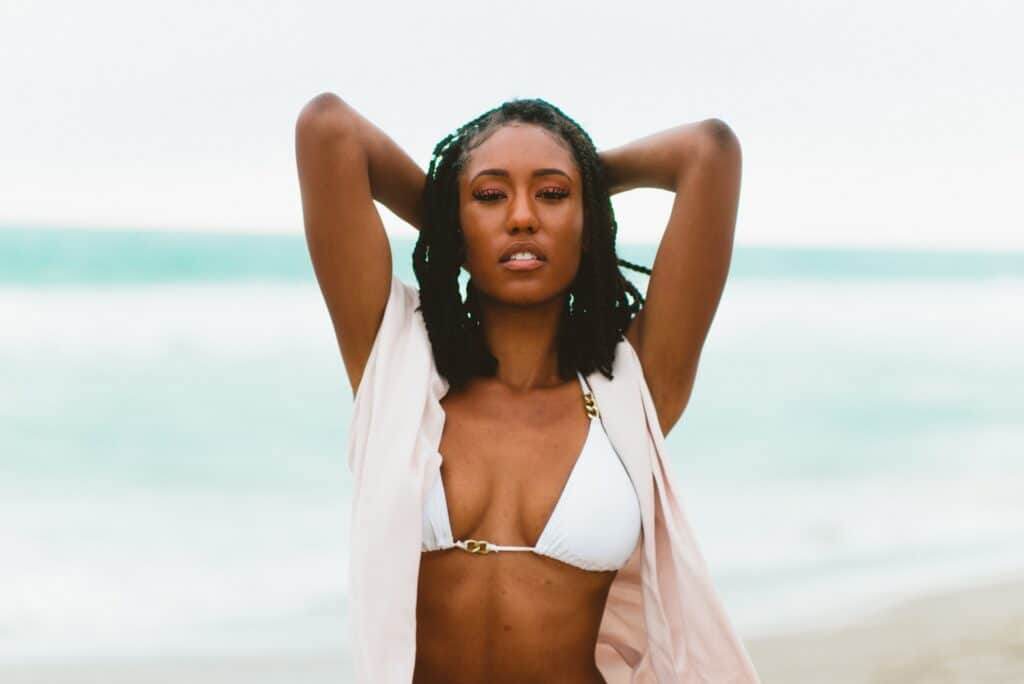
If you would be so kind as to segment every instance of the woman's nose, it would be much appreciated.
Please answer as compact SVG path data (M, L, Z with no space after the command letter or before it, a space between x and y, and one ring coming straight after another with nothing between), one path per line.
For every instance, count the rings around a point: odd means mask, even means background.
M523 229L527 229L535 231L537 227L537 222L528 193L517 193L514 199L510 204L508 220L508 226L510 230Z

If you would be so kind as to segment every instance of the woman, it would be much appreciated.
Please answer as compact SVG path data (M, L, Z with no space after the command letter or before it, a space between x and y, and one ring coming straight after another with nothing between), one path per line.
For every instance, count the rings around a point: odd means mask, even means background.
M394 564L408 566L396 580L375 585L397 597L355 595L356 669L368 681L473 682L553 682L658 681L758 681L721 609L661 467L659 451L638 467L635 454L623 454L624 431L603 420L601 403L618 401L607 383L634 350L656 418L657 444L678 420L691 394L700 352L721 295L731 256L741 165L739 142L726 124L714 119L670 129L599 154L583 128L543 100L514 100L481 115L438 143L426 175L390 138L341 99L328 92L307 103L297 121L296 145L306 233L314 269L330 314L357 405L350 462L358 477L353 529L390 524L395 535L409 529L412 506L422 512L415 580L408 570L409 533L395 549ZM617 258L611 195L639 186L675 191L676 199L651 272ZM410 389L408 414L394 396L426 372L413 364L383 380L384 361L410 364L398 341L402 325L428 340L437 412L425 414ZM413 258L419 293L393 278L390 247L373 199L421 231ZM370 427L368 402L378 414L392 406L391 430L422 419L408 467L362 446ZM374 567L364 558L388 548L388 541L372 537L352 548L360 592L391 571L386 558ZM415 644L386 651L378 641L408 633L401 611L409 600L415 600ZM646 300L617 268L620 264L651 275ZM370 599L391 620L384 629L368 615ZM406 478L417 482L399 497L373 478L404 487ZM656 535L667 525L669 547L656 557ZM457 280L461 269L470 275L465 303ZM375 372L370 389L359 391L370 363ZM365 398L390 386L388 402ZM389 468L392 475L369 476L365 468ZM388 499L371 514L362 501ZM628 569L633 573L631 589L616 578ZM680 612L657 623L649 613ZM389 523L401 507L403 523ZM410 447L394 446L404 459Z

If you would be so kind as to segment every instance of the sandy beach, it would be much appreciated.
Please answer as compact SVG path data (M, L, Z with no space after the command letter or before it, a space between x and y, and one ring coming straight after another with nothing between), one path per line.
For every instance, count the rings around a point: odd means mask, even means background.
M811 633L784 635L750 641L747 645L764 684L1019 684L1024 682L1024 575L972 588L921 597L900 603L843 627Z
M1012 579L905 601L845 627L750 640L747 647L765 684L1019 684L1024 681L1024 575ZM341 654L266 656L252 655L187 658L163 658L29 665L1 668L4 684L125 684L143 682L148 684L244 682L248 684L338 684L349 680L350 666Z

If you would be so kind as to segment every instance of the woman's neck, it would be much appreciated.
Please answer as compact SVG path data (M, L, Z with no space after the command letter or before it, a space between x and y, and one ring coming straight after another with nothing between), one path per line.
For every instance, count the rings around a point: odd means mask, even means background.
M558 371L558 350L557 339L563 304L559 299L548 303L530 306L511 306L498 302L481 302L482 316L482 327L488 348L498 361L496 379L513 391L526 391L557 386L563 384Z

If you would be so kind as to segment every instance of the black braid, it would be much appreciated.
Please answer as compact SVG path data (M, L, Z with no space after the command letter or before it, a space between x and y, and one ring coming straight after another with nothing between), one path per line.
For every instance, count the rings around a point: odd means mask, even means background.
M482 331L478 296L470 278L465 303L461 296L458 279L465 252L459 213L458 179L471 151L499 127L512 121L539 125L559 136L570 146L582 178L584 219L583 251L578 272L568 292L558 335L559 373L563 380L571 380L577 370L586 375L597 369L610 379L615 349L631 319L643 308L644 296L620 271L619 265L649 275L652 270L618 258L615 248L617 226L605 175L595 145L584 129L552 104L540 99L515 99L486 112L444 137L434 148L423 194L423 221L413 253L413 268L420 286L420 304L438 371L455 390L474 376L494 377L498 361L487 348Z

